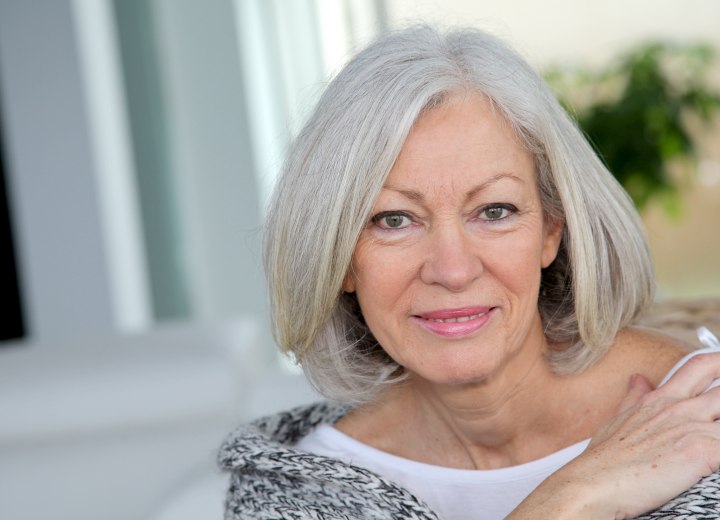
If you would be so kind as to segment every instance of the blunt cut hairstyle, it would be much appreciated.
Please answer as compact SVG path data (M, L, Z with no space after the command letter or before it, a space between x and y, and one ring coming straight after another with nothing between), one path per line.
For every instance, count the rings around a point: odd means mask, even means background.
M264 260L269 286L273 328L278 346L295 356L313 385L328 398L355 404L373 400L384 387L403 378L403 370L383 350L366 326L354 295L341 292L359 236L369 221L373 205L416 119L454 94L479 93L504 116L535 159L538 186L546 218L566 223L557 259L543 271L538 302L546 336L553 347L547 360L557 373L579 373L605 354L619 329L629 324L652 301L654 289L653 269L640 220L628 196L603 165L581 133L542 80L519 55L494 36L470 28L443 33L423 25L389 34L357 54L330 83L291 148L269 208L264 239Z

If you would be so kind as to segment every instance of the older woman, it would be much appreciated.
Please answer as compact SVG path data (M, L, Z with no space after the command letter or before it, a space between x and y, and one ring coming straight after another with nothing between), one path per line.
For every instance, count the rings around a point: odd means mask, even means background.
M511 513L517 518L625 518L647 512L692 487L655 514L666 517L692 506L695 515L717 513L720 501L720 424L720 393L705 390L720 374L720 354L684 357L688 348L671 338L629 326L653 298L652 266L637 214L628 199L541 80L522 59L495 38L473 29L442 34L423 26L392 34L359 53L331 83L291 149L268 216L265 256L277 343L296 358L315 387L336 404L318 404L261 420L232 434L221 452L221 462L232 474L226 518L502 518ZM670 382L651 392L671 370L680 368Z

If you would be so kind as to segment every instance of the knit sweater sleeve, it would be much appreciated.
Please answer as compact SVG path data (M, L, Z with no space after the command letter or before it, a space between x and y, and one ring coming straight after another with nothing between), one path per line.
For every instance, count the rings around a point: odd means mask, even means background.
M716 520L720 518L720 471L704 478L686 491L659 508L649 513L639 516L636 520L711 520Z
M225 520L256 519L262 520L285 519L371 519L384 520L398 519L438 520L436 514L425 504L405 489L365 469L350 465L337 460L296 450L293 443L312 426L336 418L343 411L324 404L318 404L263 419L234 431L220 450L219 462L222 469L231 472L230 485L226 501Z

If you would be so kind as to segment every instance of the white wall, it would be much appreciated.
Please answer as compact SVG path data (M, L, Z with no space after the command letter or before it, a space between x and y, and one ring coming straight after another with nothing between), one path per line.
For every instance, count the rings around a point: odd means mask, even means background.
M582 63L603 61L634 42L650 38L676 39L686 41L703 40L713 42L720 50L720 3L715 0L608 0L602 1L574 0L519 0L505 1L483 0L387 0L387 9L390 26L396 27L419 21L433 22L442 25L473 25L486 29L503 37L525 54L528 59L539 66L559 62Z

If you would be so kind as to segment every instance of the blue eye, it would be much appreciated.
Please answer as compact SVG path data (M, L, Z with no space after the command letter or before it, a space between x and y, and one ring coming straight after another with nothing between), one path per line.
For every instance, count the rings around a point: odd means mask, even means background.
M402 229L408 227L412 222L409 216L401 212L384 212L376 215L371 219L373 223L382 229L392 230L395 229Z
M480 211L480 216L488 221L498 221L506 218L517 211L517 208L509 204L493 204L484 207Z

